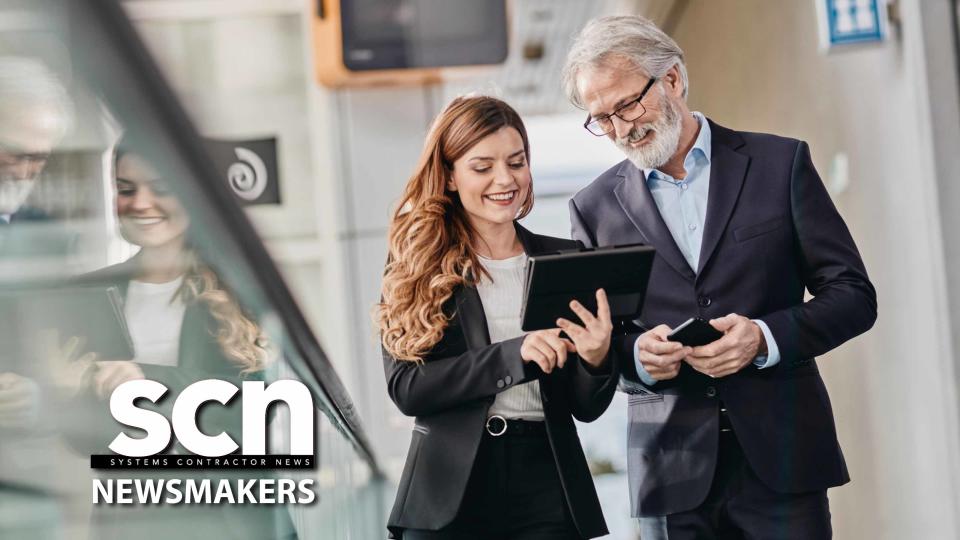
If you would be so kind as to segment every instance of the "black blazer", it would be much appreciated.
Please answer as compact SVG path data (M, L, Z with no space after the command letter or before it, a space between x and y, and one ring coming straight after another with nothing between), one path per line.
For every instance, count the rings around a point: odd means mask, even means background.
M443 310L453 314L441 340L426 356L422 365L393 359L384 349L383 360L389 395L404 414L416 417L411 443L388 526L393 536L405 528L436 530L450 523L457 514L483 433L488 411L497 393L517 384L539 378L548 437L572 517L581 536L590 538L607 534L607 529L573 419L589 422L599 417L610 403L618 380L617 360L612 353L602 373L592 373L579 358L572 356L563 368L546 375L533 363L524 363L519 355L523 336L491 345L480 295L474 287L459 287ZM533 234L517 224L517 232L527 255L578 247L578 242Z
M732 131L710 122L712 133L711 174L699 269L690 268L673 240L646 185L642 172L626 160L606 172L574 197L570 205L573 237L591 246L643 242L657 249L640 324L648 329L663 323L672 327L695 315L709 320L733 312L767 323L782 355L779 365L761 370L752 365L731 376L713 380L684 364L677 378L647 387L639 383L633 360L634 342L643 328L634 329L615 341L624 359L620 366L635 393L629 399L628 467L634 515L653 516L685 511L700 505L708 493L716 464L719 402L723 401L748 461L763 483L782 493L822 490L850 480L837 439L829 398L814 359L870 328L876 317L876 296L853 240L813 166L806 142L770 135ZM804 291L808 289L814 298L804 303Z
M255 372L241 378L238 365L226 357L215 337L219 328L218 324L206 306L199 302L190 302L185 307L178 348L178 366L164 366L145 364L138 364L147 379L158 381L170 389L156 409L170 418L175 397L192 383L209 378L227 380L239 388L244 380L263 380L263 372ZM206 430L207 433L216 433L223 429L238 442L241 438L242 418L238 399L234 399L226 406L204 407L197 420L201 428L208 422L217 429ZM126 298L129 283L136 271L135 258L76 278L75 283L85 285L114 286L118 288L122 297ZM149 407L150 403L142 403L140 407Z

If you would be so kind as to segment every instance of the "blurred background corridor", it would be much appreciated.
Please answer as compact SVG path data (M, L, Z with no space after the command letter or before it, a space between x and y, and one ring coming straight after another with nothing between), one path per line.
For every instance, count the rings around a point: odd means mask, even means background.
M30 245L44 247L68 230L68 248L43 252L0 252L0 284L6 292L32 280L78 275L124 261L138 250L120 234L114 212L113 147L122 131L151 161L186 207L202 253L284 356L269 377L302 379L316 395L320 460L316 471L321 502L289 509L301 538L382 538L414 423L388 399L371 312L380 294L389 213L414 167L431 120L452 97L472 92L495 95L517 108L529 129L536 206L523 224L540 233L569 238L569 197L623 157L614 146L582 129L585 113L569 104L560 87L560 70L572 37L594 16L618 13L640 14L656 22L683 47L690 76L689 108L734 129L774 133L808 141L817 168L853 234L880 299L880 317L871 331L817 360L830 394L852 482L829 492L836 539L960 539L960 243L953 237L960 228L960 6L957 0L850 1L847 9L877 9L882 36L860 43L829 42L824 25L836 0L513 0L480 5L470 0L0 0L0 55L34 59L55 74L69 94L71 126L50 153L27 202L50 218L37 224ZM0 538L90 538L89 462L48 432L0 431ZM626 397L619 393L603 418L578 426L613 540L637 540L626 480ZM473 66L351 72L344 64L365 62L381 44L408 38L410 59L441 57L435 49L498 32L506 33L506 58ZM0 96L0 144L9 145L9 112ZM487 28L492 5L506 6L506 26ZM31 469L38 456L50 456L41 471ZM331 38L332 19L343 21ZM284 431L282 413L274 429Z

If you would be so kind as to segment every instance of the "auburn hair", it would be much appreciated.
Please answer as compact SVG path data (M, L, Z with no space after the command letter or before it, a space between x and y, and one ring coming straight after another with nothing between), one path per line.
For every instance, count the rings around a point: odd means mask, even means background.
M526 131L518 112L501 100L486 95L455 98L433 122L415 171L409 179L391 220L388 236L389 255L382 283L382 298L375 310L375 320L379 327L382 343L387 352L397 360L422 362L425 354L441 340L452 313L444 312L444 304L451 298L456 287L464 285L473 286L482 275L488 275L479 262L475 244L477 239L457 192L449 189L453 164L481 140L505 127L515 128L521 136L526 159L529 164L530 150ZM516 219L526 216L533 207L533 191L531 187L521 205Z
M222 284L218 274L198 258L194 250L189 250L187 254L189 259L182 286L177 293L187 305L193 301L204 305L215 322L214 336L224 355L239 368L241 376L264 370L270 351L266 337L259 326L246 314L234 295Z

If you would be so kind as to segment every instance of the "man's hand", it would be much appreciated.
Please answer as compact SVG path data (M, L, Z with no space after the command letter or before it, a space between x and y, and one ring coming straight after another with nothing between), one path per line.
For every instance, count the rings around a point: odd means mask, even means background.
M729 314L727 316L709 321L713 327L724 333L723 337L709 344L693 348L692 352L685 359L694 369L711 377L718 378L736 373L752 362L760 354L766 354L766 343L761 329L754 321L737 314Z
M19 429L25 429L30 427L37 421L40 404L40 391L38 385L31 379L10 372L0 373L0 428Z
M572 340L578 354L582 360L594 368L600 368L607 359L613 329L607 296L603 289L596 290L597 307L596 317L580 303L575 300L570 303L570 308L581 320L585 326L579 325L563 318L557 319L557 324Z
M682 360L693 351L690 347L684 347L681 343L668 341L667 337L672 329L666 325L660 325L644 333L637 339L638 357L640 362L643 367L652 378L658 381L672 379L676 377L679 371Z

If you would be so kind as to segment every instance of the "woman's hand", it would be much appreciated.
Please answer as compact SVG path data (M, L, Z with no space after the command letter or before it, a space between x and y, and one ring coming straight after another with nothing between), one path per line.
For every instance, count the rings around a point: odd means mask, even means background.
M536 362L544 373L551 373L554 367L562 368L566 361L568 352L572 352L576 350L573 343L568 340L559 337L560 329L557 328L532 332L526 335L521 345L521 356L524 362Z
M144 379L145 375L141 369L135 362L129 361L98 361L96 364L96 371L93 376L92 386L97 396L101 399L107 399L118 386L125 382L132 380Z
M89 386L91 374L95 366L96 354L91 352L83 353L86 340L80 337L72 336L61 344L58 330L47 330L41 332L38 337L43 354L47 364L47 376L50 385L59 397L66 399L74 398Z
M562 318L557 320L557 324L571 339L578 355L593 368L600 368L605 362L610 345L612 330L610 310L604 289L598 289L596 293L597 305L597 316L595 316L581 304L575 300L570 303L570 307L579 318L585 323L585 327Z

